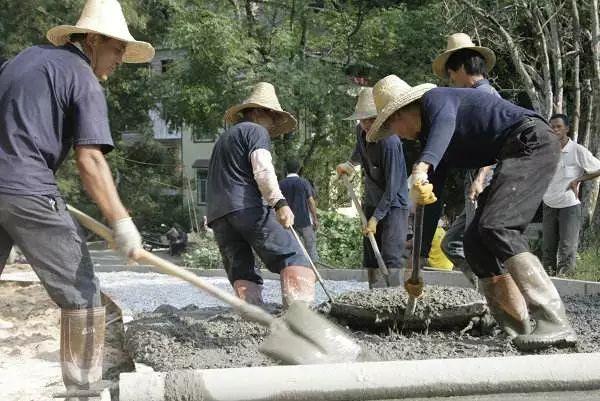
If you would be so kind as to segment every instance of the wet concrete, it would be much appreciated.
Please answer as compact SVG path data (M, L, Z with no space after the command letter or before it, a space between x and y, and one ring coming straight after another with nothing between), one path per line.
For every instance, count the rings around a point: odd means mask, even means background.
M410 321L404 321L404 315L408 299L407 292L394 288L385 288L362 291L354 291L345 293L335 298L333 304L324 306L322 310L353 329L379 332L390 329L396 331L403 329L433 329L456 328L460 330L469 324L472 320L478 324L484 319L487 312L486 303L482 296L473 289L453 287L427 286L423 297L417 300L415 311Z
M158 371L166 371L178 369L196 369L276 365L257 350L268 330L258 325L246 322L226 308L198 309L194 307L178 309L166 306L153 313L143 315L140 319L130 323L126 335L126 348L137 362L146 364ZM488 335L476 329L462 333L458 330L425 330L406 331L402 334L392 330L376 333L352 330L352 336L363 348L368 360L397 360L521 355L499 329L494 329ZM551 348L537 353L549 354L575 352L598 352L600 348L600 296L565 298L568 315L579 337L578 348L564 349ZM277 306L271 306L271 312L277 312Z

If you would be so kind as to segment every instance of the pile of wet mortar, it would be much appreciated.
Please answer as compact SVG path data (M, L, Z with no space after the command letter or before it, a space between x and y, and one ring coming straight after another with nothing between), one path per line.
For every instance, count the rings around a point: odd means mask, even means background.
M166 371L178 369L196 369L264 366L278 364L258 352L259 345L268 333L267 329L257 324L247 322L227 308L209 308L199 309L194 306L179 309L164 305L152 313L143 314L136 320L128 324L126 335L126 348L136 362L146 364L158 371ZM480 357L520 355L503 333L496 329L484 333L476 329L462 333L459 328L439 330L431 328L399 331L388 325L386 330L365 331L352 328L345 324L353 337L363 348L369 360L391 360ZM597 318L600 313L600 296L564 298L569 318L579 337L578 348L564 349L550 348L537 353L600 352L600 322ZM444 303L432 298L428 311L426 303L421 310L417 304L416 314L427 313L430 317L433 310L442 313ZM341 294L335 300L354 299L359 299L353 294ZM277 306L270 305L270 312L278 313ZM428 286L427 291L431 294L433 288ZM367 297L362 297L360 302L366 302ZM474 300L466 298L460 302ZM338 319L340 323L344 324L344 319Z

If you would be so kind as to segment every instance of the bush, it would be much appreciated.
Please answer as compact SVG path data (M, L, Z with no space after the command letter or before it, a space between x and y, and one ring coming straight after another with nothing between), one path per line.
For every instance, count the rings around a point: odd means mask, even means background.
M333 266L341 268L360 268L362 265L362 235L360 232L360 220L357 218L349 218L334 211L319 211L320 228L317 233L318 249L319 256L322 261Z
M222 260L218 246L212 235L205 233L201 233L199 234L191 234L188 249L189 250L182 255L184 265L191 268L206 269L218 269L223 268Z

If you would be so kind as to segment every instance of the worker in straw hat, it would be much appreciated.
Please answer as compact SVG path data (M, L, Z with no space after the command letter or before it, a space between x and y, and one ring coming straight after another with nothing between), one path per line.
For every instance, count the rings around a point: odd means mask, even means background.
M408 190L406 168L402 144L398 137L389 137L376 143L367 143L366 135L375 120L377 113L373 99L373 88L362 88L359 93L355 112L344 120L358 121L356 128L356 143L354 151L349 160L338 165L336 169L338 175L353 176L355 166L361 166L363 171L365 187L363 202L363 210L368 221L363 230L365 237L363 244L363 266L367 268L369 288L384 287L386 283L379 270L377 261L370 243L366 236L369 232L373 233L387 268L390 274L390 285L400 285L400 269L403 264L403 256L408 228Z
M537 257L530 252L524 230L535 214L559 160L560 150L558 140L548 125L536 112L522 108L485 91L457 88L437 88L431 84L424 84L413 87L392 74L378 82L373 89L378 115L368 135L369 140L376 141L395 134L406 140L420 140L425 146L412 170L413 181L411 195L417 204L426 205L435 202L434 186L429 183L430 175L444 175L450 167L478 168L498 162L494 176L490 184L479 197L479 207L464 236L465 255L470 266L483 284L484 293L494 317L504 329L512 334L514 344L521 349L535 349L549 346L574 345L576 336L567 319L564 306L557 291ZM413 294L418 295L422 290L422 283L409 282L404 285ZM537 323L531 331L530 317Z
M281 192L272 162L271 151L271 139L293 131L297 125L295 118L281 109L273 84L262 82L254 86L251 94L245 101L228 109L225 114L225 122L231 126L216 142L210 161L207 194L207 219L217 241L229 279L238 297L254 304L262 304L262 278L257 272L253 249L271 272L280 274L283 304L288 305L294 301L313 302L315 277L308 262L290 230L294 224L294 215Z
M440 79L448 79L452 86L462 88L471 88L490 93L496 96L500 96L488 80L488 73L495 65L495 56L493 51L484 47L476 46L468 35L464 33L455 33L448 37L446 50L433 61L433 71ZM474 216L477 203L477 198L490 181L493 174L493 166L486 166L479 169L470 169L465 172L464 184L465 196L465 207L460 215L455 220L442 241L442 250L453 263L455 267L463 272L473 285L477 286L476 278L467 262L464 255L463 238L466 228Z
M113 228L116 248L126 257L141 246L141 237L120 199L104 155L113 148L104 93L98 81L107 79L122 62L149 62L155 52L150 44L136 41L129 33L120 5L116 0L88 0L77 24L60 26L48 30L47 37L53 45L34 46L26 49L3 65L0 75L0 205L0 272L14 243L21 249L52 299L61 309L61 362L64 382L68 391L86 388L101 380L105 319L105 311L101 304L99 286L83 235L69 214L57 186L54 174L73 146L82 184Z

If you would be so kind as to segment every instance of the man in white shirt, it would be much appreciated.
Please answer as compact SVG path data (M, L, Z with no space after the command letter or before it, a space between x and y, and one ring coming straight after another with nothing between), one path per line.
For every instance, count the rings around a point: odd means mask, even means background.
M551 117L550 122L555 134L559 137L561 145L561 158L554 176L543 198L543 254L544 266L550 275L563 275L574 270L575 266L581 222L581 203L579 199L579 193L580 183L600 176L600 161L589 150L573 141L568 137L569 129L569 121L567 116L563 114L556 114Z

